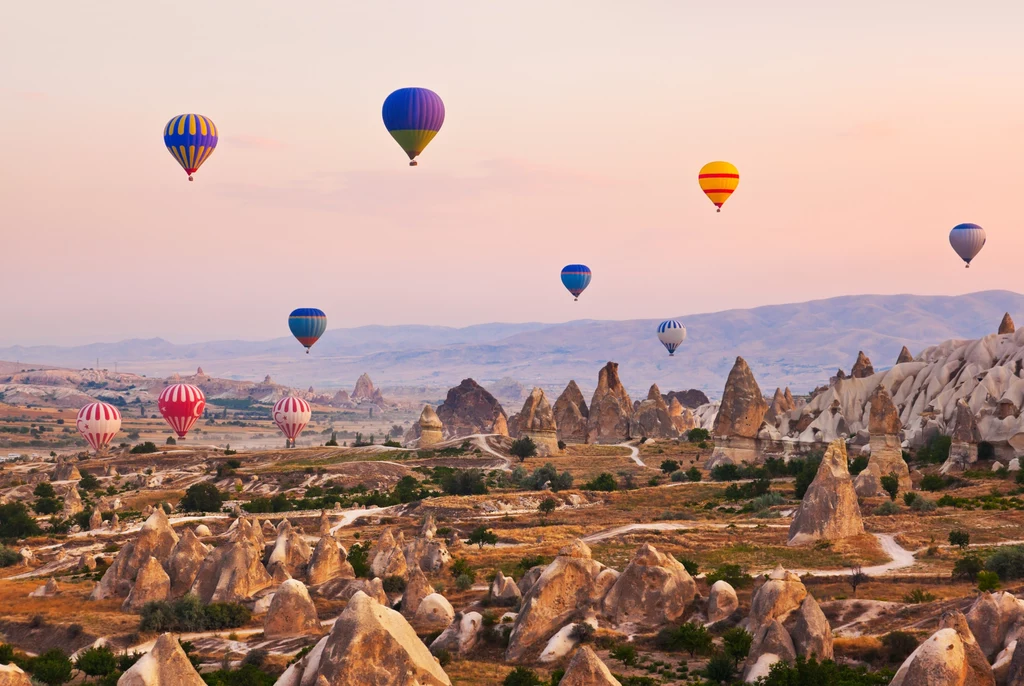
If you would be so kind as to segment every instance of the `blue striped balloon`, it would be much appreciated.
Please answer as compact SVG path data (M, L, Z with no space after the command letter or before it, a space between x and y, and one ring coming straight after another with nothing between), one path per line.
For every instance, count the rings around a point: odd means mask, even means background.
M297 308L289 314L288 324L291 332L300 343L306 347L307 354L311 348L326 330L327 320L324 312L315 308Z
M574 300L578 300L579 295L587 288L591 281L592 275L590 268L585 265L579 264L571 264L564 267L561 272L561 280L563 284L569 291L574 296Z
M681 323L675 320L667 320L660 323L657 330L658 338L668 351L670 356L674 356L674 352L684 341L686 337L686 330Z
M189 182L193 180L193 175L215 150L219 139L217 127L210 118L196 114L183 114L172 118L164 128L164 139L166 148L187 173Z

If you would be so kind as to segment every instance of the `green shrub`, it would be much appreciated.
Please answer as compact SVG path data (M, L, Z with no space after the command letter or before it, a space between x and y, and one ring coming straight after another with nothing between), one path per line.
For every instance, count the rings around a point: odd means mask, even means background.
M687 440L692 443L706 441L710 439L710 431L702 428L696 428L688 430L687 434Z
M947 480L940 475L936 474L927 474L921 479L920 486L922 490L933 492L939 491L943 489L948 485Z
M518 458L521 462L528 458L533 457L537 455L537 447L533 440L528 436L524 436L513 441L509 450L510 454Z
M214 484L209 482L195 483L187 489L179 505L182 510L192 512L219 512L223 503L227 498L222 495Z
M997 549L988 559L985 566L986 570L996 573L1000 579L1011 580L1024 578L1024 545L1004 546Z
M738 662L746 658L749 652L752 642L752 635L740 627L733 627L724 632L722 636L725 654L729 656L734 662Z
M917 458L924 462L938 464L942 464L948 459L952 442L950 436L938 435L932 437L926 445L917 451Z
M700 624L686 622L678 626L662 629L657 636L658 646L667 650L688 652L691 657L707 654L712 646L713 638L706 628Z
M248 664L243 664L237 669L222 669L202 675L204 681L210 686L273 686L278 678L262 671L256 665Z
M457 469L441 478L440 484L445 493L449 495L480 495L488 493L485 477L481 469Z
M794 489L795 487L795 497L802 500L808 488L815 478L822 459L822 455L808 455L807 459L800 461L792 460L791 462L799 464L799 472L795 474Z
M978 555L969 553L961 556L954 564L952 575L955 578L966 579L974 582L979 573L985 569L985 561Z
M698 563L692 559L681 557L676 556L677 560L683 565L689 575L696 576L698 573Z
M179 599L171 601L152 601L142 607L139 631L163 633L170 631L182 633L235 628L242 626L250 620L251 612L247 607L236 603L212 603L205 606L195 595L187 595Z
M748 586L752 581L751 575L746 574L740 566L736 564L724 564L707 574L706 581L709 586L720 580L725 581L736 589Z
M859 455L850 462L849 471L852 476L855 476L862 472L867 466L869 461L869 457L864 455Z
M886 670L868 672L862 667L855 668L844 665L838 665L829 659L819 663L814 657L808 660L800 656L793 665L785 661L778 662L771 666L769 674L755 682L759 686L854 686L888 686L894 674Z
M903 602L909 604L917 604L931 602L935 600L936 596L917 587L907 594L903 596Z
M908 506L912 506L914 502L918 497L918 494L911 492L906 492L903 496L904 504Z
M579 622L574 624L570 634L571 638L572 638L580 643L590 642L592 640L596 630L592 625L586 622Z
M591 481L584 484L583 489L591 491L602 491L609 492L617 490L618 485L613 475L609 473L605 472L600 474Z
M620 662L625 666L634 666L637 662L637 654L634 646L626 643L621 643L612 647L609 653L611 658Z
M875 508L873 514L881 516L885 516L898 514L901 510L898 504L890 500L882 503Z
M20 554L15 550L4 546L0 546L0 568L12 566L21 560Z
M32 674L33 679L49 686L56 686L66 683L71 680L73 667L71 661L63 651L58 648L53 648L30 660L28 671Z
M406 585L406 581L400 576L389 576L383 580L382 585L385 593L392 594L398 594L404 592Z
M895 500L899 490L899 480L897 475L893 471L889 474L881 477L880 480L882 488L889 494L891 500Z
M890 663L897 664L902 664L905 660L918 647L918 640L913 634L901 631L893 631L882 637L881 641L883 645L887 650L887 658Z
M949 532L948 537L949 544L959 547L961 550L965 550L969 545L970 541L970 533L961 529L954 529Z
M686 475L688 480L692 482L702 482L702 473L698 468L694 466L687 470Z
M937 504L933 501L918 495L911 504L911 509L917 512L929 512L937 509Z
M129 452L132 454L146 454L158 452L157 446L151 441L147 441L133 446Z
M40 533L40 528L23 502L13 502L0 505L0 539L6 539L10 540L29 537Z
M521 470L513 473L513 482L525 490L542 490L546 483L553 492L572 488L573 478L569 471L559 473L553 463L546 463L543 467L535 469L532 474L527 475Z
M981 592L990 592L999 588L1000 584L1000 579L998 573L991 571L979 571L976 577L978 587Z
M368 556L369 544L354 543L350 548L347 555L347 560L351 565L357 578L369 578L371 574L370 564L368 560Z
M468 576L471 582L475 580L476 573L465 558L456 558L453 562L449 570L453 578L457 579L461 576Z
M542 681L535 671L522 666L518 666L508 673L502 683L505 686L544 686Z
M112 650L105 646L99 647L91 647L79 653L75 661L75 668L89 676L104 676L114 672L117 668L117 660Z
M498 536L485 526L482 525L475 528L468 536L467 541L470 544L477 544L480 550L486 545L495 545L498 541Z
M731 681L736 670L737 662L730 656L723 652L716 652L710 659L707 664L704 671L705 676L712 682L717 683L725 683Z
M676 470L670 474L670 480L673 482L684 482L688 479L686 473L681 470Z
M710 474L711 478L716 481L735 481L741 478L739 466L734 464L720 464L712 468Z
M667 459L661 463L660 468L663 473L667 474L671 474L679 470L680 466L679 462L675 460Z

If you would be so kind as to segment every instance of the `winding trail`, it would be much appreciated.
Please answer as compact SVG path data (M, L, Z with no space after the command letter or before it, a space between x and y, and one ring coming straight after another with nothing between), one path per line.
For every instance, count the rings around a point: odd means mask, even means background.
M494 450L487 442L487 436L496 434L475 434L468 437L483 451L499 459L503 466L497 468L507 472L512 470L510 459Z
M650 468L641 459L639 455L639 448L631 443L629 442L624 442L616 445L616 447L623 447L630 450L630 459L639 466L645 468Z

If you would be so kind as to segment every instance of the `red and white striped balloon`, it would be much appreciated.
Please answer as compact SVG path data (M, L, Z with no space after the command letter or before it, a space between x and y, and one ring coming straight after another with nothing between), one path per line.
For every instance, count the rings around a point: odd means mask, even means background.
M94 402L83 407L78 414L76 422L77 428L95 452L101 452L106 449L111 441L120 429L122 420L121 414L117 408L104 402Z
M180 438L184 438L195 423L202 415L206 404L205 396L199 388L190 384L174 384L165 388L161 393L158 399L158 408L165 420Z
M273 409L273 420L289 440L294 441L307 425L311 417L311 410L309 405L305 400L292 396L287 396L276 403Z

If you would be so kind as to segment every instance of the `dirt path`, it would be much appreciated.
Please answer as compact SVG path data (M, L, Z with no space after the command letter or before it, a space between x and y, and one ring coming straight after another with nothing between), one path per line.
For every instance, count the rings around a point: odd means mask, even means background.
M633 445L629 442L623 442L625 443L616 444L616 447L623 447L630 450L630 459L640 467L649 468L641 459L639 455L639 451L638 447Z
M504 471L512 471L510 459L491 448L486 439L488 435L482 434L475 434L468 437L483 451L495 457L501 461L501 466L489 467L500 469Z

